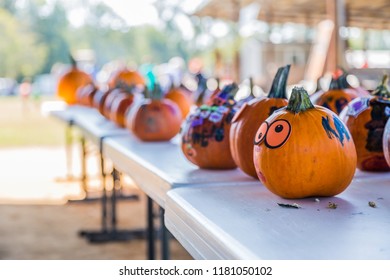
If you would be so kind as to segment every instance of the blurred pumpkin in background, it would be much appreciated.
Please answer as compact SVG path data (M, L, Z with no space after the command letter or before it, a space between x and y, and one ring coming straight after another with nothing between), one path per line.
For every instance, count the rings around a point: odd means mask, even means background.
M185 89L181 87L172 86L165 95L165 98L170 100L177 104L182 114L182 118L185 119L189 112L190 112L191 108L194 103L191 97L191 93Z
M238 89L237 85L232 84L224 87L220 93L215 98L211 106L205 104L199 107L187 117L182 127L181 134L181 149L188 160L201 168L212 169L231 169L237 167L234 161L230 150L229 137L231 121L236 111L235 107L236 103L234 97Z
M230 131L230 147L233 158L238 167L247 174L258 179L253 160L253 145L247 144L252 142L259 127L274 111L288 105L288 102L286 92L286 88L290 65L287 66L279 68L274 79L269 93L267 97L260 97L252 99L248 102L244 103L241 108L236 114L233 119Z
M60 78L57 85L57 96L68 104L73 105L77 103L77 90L81 87L94 82L91 76L82 70L78 69L77 64L74 58L70 55L71 63L71 68L62 76Z
M95 94L97 90L97 87L92 83L86 85L78 88L76 96L77 96L77 104L89 107L93 107L93 99Z
M109 88L114 88L118 86L118 85L125 84L129 86L137 86L143 88L145 85L145 80L143 76L138 72L136 70L132 70L125 68L120 70L119 70L114 73L113 74L108 82Z
M342 110L346 107L348 103L359 96L363 96L369 93L361 87L355 88L350 85L347 80L348 74L345 70L341 70L333 76L330 83L328 90L321 92L316 93L311 96L311 100L314 104L319 105L325 107L329 109L337 114L340 114Z
M142 93L137 92L137 88L133 87L129 87L121 89L113 100L110 106L110 111L108 117L111 121L115 122L118 126L122 127L126 127L126 116L131 106L135 105L142 100Z
M390 94L388 86L388 77L386 74L382 80L381 84L371 93L371 96L357 98L350 102L347 108L343 112L343 119L350 131L354 140L357 152L357 166L360 170L369 171L389 171L390 168L386 161L384 153L383 144L384 131L386 123L390 116Z
M154 88L150 93L146 88L145 91L147 97L130 109L126 117L126 127L138 138L143 141L167 141L171 139L179 133L182 120L181 112L177 104L170 100L163 97L162 91L159 85L155 83Z
M254 163L259 179L271 192L284 198L293 199L314 196L334 196L345 190L353 179L356 167L356 149L352 138L347 128L339 117L333 112L326 108L312 104L305 89L301 88L294 88L287 106L275 112L262 123L258 130L254 139Z

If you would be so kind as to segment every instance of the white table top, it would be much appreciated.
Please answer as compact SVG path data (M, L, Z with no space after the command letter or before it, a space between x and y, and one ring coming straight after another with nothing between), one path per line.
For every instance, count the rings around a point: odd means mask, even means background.
M166 194L170 189L192 185L200 185L204 186L217 185L259 185L260 182L248 176L238 169L226 170L209 170L201 169L189 162L182 153L179 144L179 138L177 137L167 142L143 142L130 134L123 137L108 138L103 141L103 155L111 160L118 170L131 176L137 184L144 192L161 206L164 207Z
M199 259L390 259L390 180L388 175L383 176L376 174L372 181L368 176L356 178L346 190L336 197L320 198L319 203L315 198L291 200L286 200L274 195L263 186L215 186L206 188L192 187L176 189L168 192L165 207L165 224L170 231L194 258ZM298 209L280 207L277 203L297 203L302 207ZM338 204L336 209L327 208L329 201ZM374 209L368 205L369 200L374 202L378 206Z
M107 137L115 137L119 135L127 135L130 133L125 129L121 128L114 123L108 120L101 115L95 108L91 108L83 106L74 105L66 107L65 110L57 110L50 112L50 115L58 119L68 123L71 123L80 130L85 137L90 141L100 148L102 144L102 140Z

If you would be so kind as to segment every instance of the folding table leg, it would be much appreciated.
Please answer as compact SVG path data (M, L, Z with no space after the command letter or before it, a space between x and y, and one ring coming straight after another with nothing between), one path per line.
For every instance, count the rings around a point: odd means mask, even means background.
M169 260L170 258L170 251L169 246L170 234L165 225L164 217L165 211L161 206L160 208L160 217L161 237L161 256L162 260Z
M73 163L72 150L73 138L73 134L72 132L74 123L72 122L74 121L69 121L67 127L66 125L65 133L65 137L66 155L66 159L67 173L66 178L69 180L73 179L74 177L72 173Z
M155 260L155 233L154 224L153 205L153 201L148 195L147 200L147 237L148 259L151 260Z
M102 231L84 231L80 234L86 237L89 241L95 243L99 243L113 241L126 241L137 238L145 238L145 229L119 230L117 228L117 216L116 205L117 201L116 192L117 185L120 184L120 179L119 172L114 168L112 175L113 181L113 185L110 202L111 202L111 220L110 229L108 226L108 200L106 186L103 182L102 208ZM107 177L104 169L104 160L101 156L102 170L103 181ZM133 199L138 199L138 195L133 195Z

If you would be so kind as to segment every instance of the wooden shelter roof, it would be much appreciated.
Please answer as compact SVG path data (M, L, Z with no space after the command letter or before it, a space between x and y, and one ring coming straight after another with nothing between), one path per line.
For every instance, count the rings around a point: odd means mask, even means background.
M327 17L327 0L258 0L209 0L194 14L201 17L208 16L227 20L238 21L239 13L240 9L250 4L255 3L260 4L260 12L257 19L272 23L283 23L287 22L300 23L310 25L314 25ZM390 12L390 0L342 0L345 2L346 20L346 25L350 27L355 27L377 29L390 29L390 22L389 18Z

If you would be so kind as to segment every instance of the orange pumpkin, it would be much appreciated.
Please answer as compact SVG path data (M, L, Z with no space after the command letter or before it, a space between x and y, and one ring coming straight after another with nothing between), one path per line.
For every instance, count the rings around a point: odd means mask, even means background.
M348 104L348 109L344 118L343 119L351 133L355 143L357 154L357 166L360 170L369 171L390 171L390 168L386 161L383 148L383 138L385 125L390 115L390 93L387 85L388 79L387 75L385 75L380 85L372 92L370 97L359 97Z
M93 98L93 107L96 108L104 117L104 106L105 100L114 88L106 90L97 90Z
M282 107L287 106L288 102L286 94L286 87L290 66L289 64L287 66L279 68L275 77L270 91L267 97L263 97L255 98L246 103L243 104L241 108L236 114L233 119L230 131L230 149L234 160L238 167L247 174L258 179L253 160L253 146L247 144L252 142L257 131L262 122L276 110Z
M345 190L350 183L354 175L356 167L356 152L353 140L347 128L336 114L322 106L313 106L306 91L302 88L294 88L288 106L275 112L262 123L257 132L254 141L254 163L259 179L273 193L288 199L316 196L334 196Z
M165 98L170 100L176 103L180 109L182 114L182 118L185 119L189 112L193 104L193 101L190 95L190 92L180 87L173 87L166 93Z
M67 103L67 104L72 105L77 103L77 92L78 88L84 86L88 84L93 83L93 80L91 76L85 72L77 68L77 64L75 60L71 57L72 64L71 69L64 74L59 80L57 86L57 90L56 92L58 97Z
M179 133L182 120L181 112L178 106L173 101L163 98L161 88L157 85L156 85L150 97L143 100L137 105L130 110L126 118L126 126L136 136L143 141L167 141L169 140Z
M77 104L84 105L82 106L92 107L93 105L93 98L97 90L97 87L92 83L78 88L77 93Z
M128 86L135 86L142 87L145 85L145 81L143 76L138 72L136 71L125 68L120 70L119 70L113 74L108 83L108 84L110 88L114 88L118 86L119 85L120 86L124 84Z
M238 89L236 85L232 84L225 87L214 101L213 106L203 105L197 108L196 111L188 116L182 128L181 134L182 138L181 149L188 160L201 168L212 169L228 169L237 168L230 151L230 144L229 137L231 122L235 112L235 108L234 95Z
M118 126L122 127L126 127L126 116L128 112L133 105L138 103L141 99L141 95L139 93L135 92L121 92L113 101L111 105L109 119L116 123Z
M382 142L383 146L383 150L386 161L389 167L390 167L390 120L388 120L386 124L383 136Z
M339 115L344 108L346 107L349 102L361 95L356 89L350 87L346 80L347 74L346 72L337 78L333 78L330 85L329 90L323 92L319 94L314 94L311 99L314 103L314 104L322 106L327 108Z

